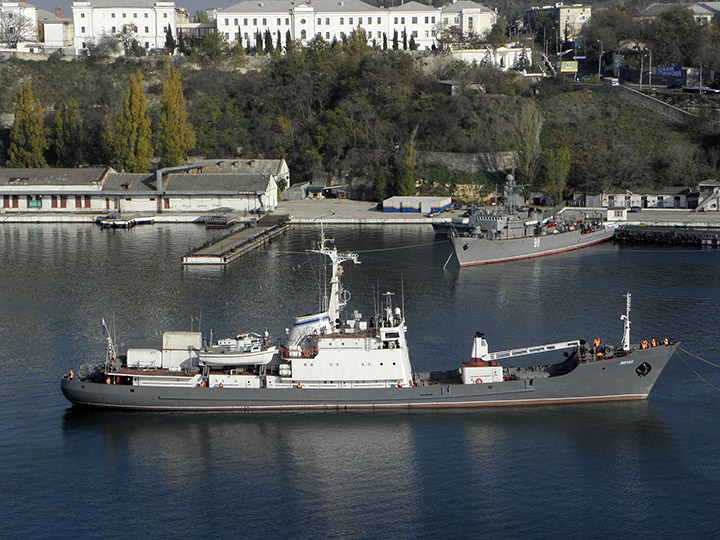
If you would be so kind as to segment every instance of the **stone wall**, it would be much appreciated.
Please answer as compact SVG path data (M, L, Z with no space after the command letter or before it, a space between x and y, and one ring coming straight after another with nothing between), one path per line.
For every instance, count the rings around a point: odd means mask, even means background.
M419 151L417 154L417 160L419 164L432 166L433 165L439 165L444 166L450 169L474 173L482 171L496 172L501 171L509 171L518 165L518 157L517 152L462 153L440 152L429 152Z

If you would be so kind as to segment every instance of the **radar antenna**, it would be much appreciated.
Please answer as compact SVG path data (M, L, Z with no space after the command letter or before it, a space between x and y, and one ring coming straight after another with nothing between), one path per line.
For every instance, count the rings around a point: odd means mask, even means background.
M626 300L626 314L621 316L621 320L624 321L624 330L622 342L622 347L624 351L629 352L630 350L630 327L631 323L630 319L631 303L631 295L629 292L625 294Z

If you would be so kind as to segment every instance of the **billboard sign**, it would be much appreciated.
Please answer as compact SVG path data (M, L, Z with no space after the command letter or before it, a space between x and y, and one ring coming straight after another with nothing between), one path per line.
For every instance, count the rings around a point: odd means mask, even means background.
M560 64L560 73L577 73L578 69L578 61L562 61Z
M682 77L682 66L656 66L655 75L661 77Z

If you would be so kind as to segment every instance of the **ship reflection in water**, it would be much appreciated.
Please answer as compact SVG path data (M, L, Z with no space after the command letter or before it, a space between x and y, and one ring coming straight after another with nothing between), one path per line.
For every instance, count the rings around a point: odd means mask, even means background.
M381 529L389 535L412 536L396 530L397 523L417 523L437 518L438 498L449 498L442 505L445 517L458 520L454 528L470 527L469 512L476 527L495 527L500 536L534 533L537 523L517 521L512 514L529 494L545 493L547 503L559 510L568 504L566 497L592 479L637 497L653 492L652 472L638 466L652 454L663 453L669 444L666 428L649 401L555 407L436 412L216 414L157 414L67 410L63 424L66 444L98 449L94 452L106 456L103 475L111 483L131 483L138 498L132 504L148 505L157 497L177 497L177 504L164 510L171 519L184 513L182 501L200 501L215 514L237 515L238 504L262 513L265 526L290 514L300 522L285 525L304 537L303 527L334 537L372 537ZM211 531L189 523L188 535L202 535ZM371 512L369 508L392 508L391 512ZM530 507L529 516L547 511ZM479 505L482 499L493 503Z

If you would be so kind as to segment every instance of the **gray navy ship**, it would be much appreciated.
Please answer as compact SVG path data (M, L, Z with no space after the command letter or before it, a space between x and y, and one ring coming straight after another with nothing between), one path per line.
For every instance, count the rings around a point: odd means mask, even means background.
M367 319L356 311L348 314L344 311L351 294L342 287L343 262L359 263L357 254L338 251L330 240L323 237L314 251L329 259L330 287L322 311L296 317L293 326L282 340L272 344L268 334L244 333L214 342L198 332L164 332L162 349L129 349L125 355L117 355L112 337L102 322L108 345L104 361L82 365L75 374L72 370L61 378L61 392L75 406L115 409L155 411L201 411L320 410L471 407L525 405L645 399L679 344L665 339L630 343L630 297L628 293L621 346L575 340L490 353L485 336L476 333L468 360L455 370L421 373L412 371L403 308L393 305L393 294L387 293L377 303L377 312ZM542 353L558 354L555 363L511 367L504 362Z
M448 237L453 248L452 259L456 265L462 267L511 261L550 255L591 246L612 239L616 228L604 222L601 216L587 217L582 220L569 220L556 215L544 217L542 210L530 208L519 212L514 202L518 188L511 174L508 179L504 189L505 207L475 208L468 211L466 216L453 218L448 222L439 222L432 224L436 234Z

